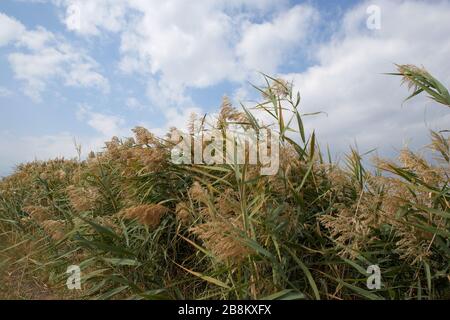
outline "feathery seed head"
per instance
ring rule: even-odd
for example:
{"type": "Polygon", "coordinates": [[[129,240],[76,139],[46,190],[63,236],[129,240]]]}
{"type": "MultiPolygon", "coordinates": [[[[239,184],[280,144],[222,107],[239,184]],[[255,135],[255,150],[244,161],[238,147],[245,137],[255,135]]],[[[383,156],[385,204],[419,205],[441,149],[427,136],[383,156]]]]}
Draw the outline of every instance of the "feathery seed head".
{"type": "Polygon", "coordinates": [[[199,237],[203,241],[206,248],[212,252],[219,261],[229,261],[234,263],[238,263],[244,259],[249,255],[253,253],[252,250],[243,244],[242,237],[242,229],[237,222],[213,221],[196,226],[190,229],[191,232],[199,237]]]}
{"type": "Polygon", "coordinates": [[[152,228],[157,227],[160,223],[161,218],[169,211],[169,209],[159,204],[146,204],[124,209],[118,215],[126,219],[137,219],[141,224],[146,225],[152,228]]]}

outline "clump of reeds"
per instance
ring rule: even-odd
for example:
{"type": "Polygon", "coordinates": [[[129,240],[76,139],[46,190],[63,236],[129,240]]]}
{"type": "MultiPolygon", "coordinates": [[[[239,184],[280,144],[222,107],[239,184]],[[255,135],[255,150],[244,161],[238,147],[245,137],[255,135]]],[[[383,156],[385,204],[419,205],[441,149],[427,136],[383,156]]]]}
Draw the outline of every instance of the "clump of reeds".
{"type": "MultiPolygon", "coordinates": [[[[46,260],[42,271],[53,275],[74,262],[81,263],[97,276],[88,278],[89,296],[99,298],[197,299],[214,298],[228,299],[287,298],[318,299],[397,299],[450,298],[449,270],[450,220],[450,138],[446,132],[432,132],[430,149],[434,158],[405,149],[396,160],[374,159],[375,170],[366,169],[362,155],[352,149],[343,165],[334,162],[321,149],[314,132],[306,132],[303,122],[306,116],[301,110],[299,93],[293,92],[293,83],[264,75],[265,86],[256,88],[261,94],[261,99],[254,108],[235,109],[229,98],[224,97],[217,118],[208,125],[206,117],[192,116],[190,133],[200,136],[212,129],[235,130],[270,128],[280,136],[280,168],[274,176],[260,176],[260,166],[247,164],[207,166],[171,164],[169,160],[172,144],[141,127],[135,127],[132,138],[111,138],[103,152],[93,153],[84,161],[59,159],[19,165],[15,173],[0,182],[0,235],[7,234],[16,242],[24,240],[36,242],[45,235],[58,243],[46,241],[42,253],[46,260]],[[379,265],[382,271],[382,289],[374,291],[367,290],[360,271],[373,264],[379,265]],[[252,114],[255,109],[268,114],[272,122],[264,124],[252,114]]],[[[398,73],[413,91],[409,99],[425,91],[438,103],[450,106],[448,90],[424,69],[408,65],[398,66],[398,73]]]]}

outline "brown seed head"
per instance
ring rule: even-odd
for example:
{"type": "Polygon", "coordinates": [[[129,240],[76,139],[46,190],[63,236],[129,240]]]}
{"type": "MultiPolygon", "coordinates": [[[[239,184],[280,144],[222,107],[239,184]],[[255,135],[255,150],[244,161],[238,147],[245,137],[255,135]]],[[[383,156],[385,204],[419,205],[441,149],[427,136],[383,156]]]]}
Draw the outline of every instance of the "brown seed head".
{"type": "Polygon", "coordinates": [[[169,211],[169,209],[159,204],[151,204],[147,205],[141,205],[133,207],[128,208],[123,210],[118,214],[125,219],[137,219],[141,224],[146,225],[153,228],[157,227],[160,223],[161,218],[169,211]]]}
{"type": "Polygon", "coordinates": [[[228,261],[237,263],[241,261],[253,252],[239,240],[242,239],[242,230],[237,222],[236,223],[221,221],[212,221],[197,226],[190,229],[190,231],[199,237],[204,243],[205,247],[213,253],[219,261],[228,261]]]}

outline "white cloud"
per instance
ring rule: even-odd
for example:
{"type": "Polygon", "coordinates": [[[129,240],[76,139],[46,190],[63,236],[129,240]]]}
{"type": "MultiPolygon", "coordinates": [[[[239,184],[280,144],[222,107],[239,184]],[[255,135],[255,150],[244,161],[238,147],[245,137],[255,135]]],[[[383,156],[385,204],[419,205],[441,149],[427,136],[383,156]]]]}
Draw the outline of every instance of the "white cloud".
{"type": "Polygon", "coordinates": [[[428,129],[447,129],[450,122],[450,115],[446,109],[435,105],[422,96],[402,106],[403,99],[408,95],[407,89],[400,86],[400,78],[381,74],[394,71],[394,63],[424,65],[448,86],[450,78],[448,71],[450,67],[450,22],[450,3],[446,1],[429,3],[422,1],[375,1],[382,11],[382,24],[379,32],[365,29],[366,9],[372,2],[363,3],[345,15],[342,29],[338,30],[329,42],[323,44],[318,52],[313,54],[318,63],[302,73],[286,75],[288,80],[293,79],[302,96],[301,108],[303,112],[324,111],[328,113],[328,117],[323,116],[311,117],[304,120],[310,129],[316,128],[323,142],[328,142],[333,149],[342,151],[355,141],[366,150],[382,146],[381,153],[389,153],[407,143],[413,147],[422,146],[428,141],[428,129]],[[434,27],[437,20],[440,27],[434,27]]]}
{"type": "Polygon", "coordinates": [[[244,80],[257,69],[267,72],[272,72],[279,66],[287,51],[292,51],[295,47],[286,44],[303,39],[312,21],[316,16],[315,12],[309,5],[295,6],[284,13],[278,14],[286,5],[287,1],[258,1],[226,0],[214,1],[210,0],[190,2],[179,0],[158,1],[154,0],[116,0],[112,1],[98,0],[87,1],[75,0],[60,0],[56,1],[66,12],[64,20],[69,30],[74,30],[71,26],[73,22],[73,12],[80,12],[79,27],[75,32],[89,36],[99,36],[102,30],[119,33],[121,38],[119,69],[127,73],[139,73],[148,76],[149,97],[157,104],[163,101],[166,105],[189,105],[191,101],[185,92],[187,88],[204,88],[227,80],[240,82],[244,80]],[[264,23],[253,22],[263,17],[264,23]],[[71,12],[67,12],[67,8],[79,8],[71,12]]]}
{"type": "Polygon", "coordinates": [[[121,52],[128,64],[132,61],[137,59],[142,70],[146,70],[148,74],[159,78],[157,85],[165,98],[173,102],[179,101],[186,87],[205,87],[219,82],[226,79],[238,79],[240,71],[237,67],[231,42],[233,33],[233,22],[231,18],[220,10],[213,2],[189,2],[172,0],[167,2],[154,1],[150,3],[146,1],[134,1],[134,8],[140,11],[142,15],[133,22],[122,34],[121,52]]]}
{"type": "Polygon", "coordinates": [[[15,53],[9,55],[8,59],[15,74],[15,78],[26,82],[25,93],[29,96],[38,101],[40,98],[40,94],[45,88],[47,80],[51,77],[63,72],[60,66],[64,58],[60,52],[53,48],[47,48],[45,49],[33,54],[15,53]]]}
{"type": "Polygon", "coordinates": [[[0,47],[4,46],[11,42],[16,40],[25,30],[24,26],[19,22],[16,19],[8,17],[8,16],[0,12],[0,47]]]}
{"type": "Polygon", "coordinates": [[[36,101],[40,101],[42,92],[46,89],[48,81],[57,78],[62,79],[67,86],[80,87],[92,87],[100,89],[105,93],[109,92],[109,84],[107,79],[97,71],[98,67],[95,61],[88,55],[81,50],[72,46],[63,38],[56,35],[42,27],[38,27],[33,30],[28,30],[18,21],[5,15],[0,13],[0,45],[10,43],[15,43],[17,48],[22,49],[22,51],[17,51],[9,54],[8,60],[14,73],[15,78],[25,82],[24,92],[29,96],[36,101]]]}
{"type": "Polygon", "coordinates": [[[69,68],[68,73],[64,77],[66,81],[66,85],[70,86],[81,87],[92,87],[100,89],[104,93],[109,93],[110,89],[109,83],[107,79],[102,75],[96,71],[97,65],[94,61],[86,56],[79,56],[77,55],[73,57],[67,57],[69,64],[69,68]]]}
{"type": "Polygon", "coordinates": [[[242,38],[237,47],[237,54],[242,60],[243,65],[250,70],[258,71],[262,71],[268,74],[272,74],[277,71],[279,65],[286,61],[289,53],[295,52],[303,43],[307,35],[318,20],[318,11],[307,5],[297,5],[288,10],[281,13],[271,21],[256,24],[250,23],[245,26],[242,38]]]}
{"type": "Polygon", "coordinates": [[[115,115],[108,115],[101,113],[92,111],[90,107],[86,106],[80,106],[78,110],[77,115],[78,120],[86,122],[88,125],[102,135],[103,138],[108,139],[115,135],[119,136],[128,134],[129,130],[123,127],[125,122],[123,118],[115,115]]]}
{"type": "Polygon", "coordinates": [[[100,35],[102,30],[113,32],[117,32],[120,31],[124,24],[125,12],[127,6],[126,1],[120,0],[111,1],[97,0],[92,0],[88,1],[82,0],[53,0],[57,5],[64,6],[65,10],[63,21],[67,28],[67,29],[83,35],[100,35]]]}
{"type": "Polygon", "coordinates": [[[39,26],[34,30],[26,30],[20,34],[20,35],[17,39],[17,44],[21,47],[27,48],[28,49],[37,51],[45,49],[49,43],[57,41],[55,35],[51,32],[40,26],[39,26]]]}

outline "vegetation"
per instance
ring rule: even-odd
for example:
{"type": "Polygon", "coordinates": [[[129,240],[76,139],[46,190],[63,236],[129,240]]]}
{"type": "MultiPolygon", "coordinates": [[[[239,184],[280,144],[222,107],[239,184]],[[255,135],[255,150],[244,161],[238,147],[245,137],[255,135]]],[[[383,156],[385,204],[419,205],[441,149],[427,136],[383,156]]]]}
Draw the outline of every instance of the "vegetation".
{"type": "MultiPolygon", "coordinates": [[[[259,89],[264,100],[253,108],[269,113],[281,138],[279,173],[274,176],[260,176],[258,165],[174,165],[170,160],[171,141],[156,137],[144,128],[134,128],[134,138],[122,140],[115,137],[107,143],[104,152],[91,154],[87,160],[63,160],[40,161],[19,165],[14,173],[0,182],[0,286],[5,298],[174,299],[450,299],[450,141],[447,132],[431,132],[429,151],[434,159],[405,150],[400,153],[397,161],[374,159],[376,170],[367,169],[358,150],[351,150],[342,166],[332,162],[329,155],[322,152],[313,133],[305,132],[299,94],[292,92],[292,84],[266,76],[267,86],[259,89]],[[69,265],[80,265],[82,272],[82,291],[66,290],[66,270],[69,265]],[[377,264],[381,268],[382,284],[380,290],[368,290],[366,268],[377,264]]],[[[450,96],[445,87],[424,70],[411,66],[398,66],[398,73],[413,90],[413,96],[425,92],[439,103],[450,107],[450,96]]],[[[239,112],[225,98],[217,122],[209,126],[223,130],[232,125],[260,130],[263,126],[253,115],[255,110],[246,108],[239,112]]],[[[209,130],[203,124],[199,130],[209,130]]]]}

